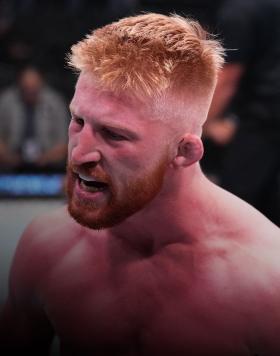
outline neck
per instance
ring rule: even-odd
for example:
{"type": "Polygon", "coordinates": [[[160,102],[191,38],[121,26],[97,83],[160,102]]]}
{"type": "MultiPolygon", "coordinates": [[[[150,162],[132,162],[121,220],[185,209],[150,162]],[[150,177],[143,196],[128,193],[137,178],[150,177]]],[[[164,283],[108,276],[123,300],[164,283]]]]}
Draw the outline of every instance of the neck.
{"type": "Polygon", "coordinates": [[[152,254],[168,244],[180,243],[193,244],[205,236],[210,227],[208,224],[209,218],[209,202],[212,203],[209,194],[213,185],[203,174],[198,164],[186,168],[171,174],[172,179],[167,176],[163,188],[156,198],[144,209],[138,212],[121,224],[111,229],[112,233],[120,238],[131,247],[143,253],[152,254]]]}

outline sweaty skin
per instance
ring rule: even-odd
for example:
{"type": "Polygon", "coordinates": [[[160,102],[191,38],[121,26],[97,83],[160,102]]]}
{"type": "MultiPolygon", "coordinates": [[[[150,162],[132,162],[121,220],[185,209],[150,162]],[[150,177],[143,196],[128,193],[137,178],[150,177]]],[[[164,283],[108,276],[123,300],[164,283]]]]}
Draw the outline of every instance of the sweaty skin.
{"type": "MultiPolygon", "coordinates": [[[[1,320],[0,345],[14,354],[47,355],[54,335],[59,335],[61,355],[121,355],[166,356],[173,355],[280,356],[280,311],[279,307],[280,285],[280,238],[279,229],[248,204],[213,184],[203,175],[197,162],[201,155],[199,142],[195,135],[185,135],[187,150],[177,145],[182,141],[170,124],[151,120],[133,106],[98,92],[87,73],[79,77],[71,108],[73,116],[69,131],[69,164],[75,171],[69,199],[73,211],[82,210],[78,223],[69,214],[66,207],[35,219],[27,228],[18,246],[11,271],[10,294],[1,320]],[[79,183],[78,174],[109,176],[118,202],[126,201],[128,190],[144,175],[154,178],[155,169],[164,157],[166,162],[163,181],[156,180],[153,188],[159,191],[140,209],[116,225],[98,230],[87,227],[91,220],[100,218],[111,196],[110,190],[94,193],[79,183]],[[170,142],[168,151],[163,153],[166,142],[170,142]],[[90,210],[88,201],[94,202],[90,210]]],[[[143,199],[136,195],[135,200],[143,199]]],[[[145,180],[141,185],[146,188],[145,180]]],[[[148,187],[145,192],[150,194],[148,187]]]]}

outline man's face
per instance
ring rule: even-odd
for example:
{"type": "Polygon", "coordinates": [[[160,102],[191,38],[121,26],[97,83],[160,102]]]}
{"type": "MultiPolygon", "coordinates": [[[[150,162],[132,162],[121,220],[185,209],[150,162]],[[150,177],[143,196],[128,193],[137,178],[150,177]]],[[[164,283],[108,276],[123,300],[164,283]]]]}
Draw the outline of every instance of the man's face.
{"type": "Polygon", "coordinates": [[[168,129],[162,123],[145,118],[138,108],[121,98],[117,99],[108,93],[100,93],[96,88],[90,74],[81,74],[76,87],[76,91],[71,104],[72,118],[69,129],[69,156],[67,180],[68,208],[71,215],[81,224],[94,229],[106,228],[116,225],[146,206],[161,191],[168,162],[168,156],[166,140],[168,129]]]}
{"type": "Polygon", "coordinates": [[[31,69],[27,69],[22,73],[19,84],[23,100],[28,104],[35,105],[38,100],[40,92],[42,88],[43,82],[43,80],[39,72],[38,72],[34,69],[29,68],[31,69]]]}

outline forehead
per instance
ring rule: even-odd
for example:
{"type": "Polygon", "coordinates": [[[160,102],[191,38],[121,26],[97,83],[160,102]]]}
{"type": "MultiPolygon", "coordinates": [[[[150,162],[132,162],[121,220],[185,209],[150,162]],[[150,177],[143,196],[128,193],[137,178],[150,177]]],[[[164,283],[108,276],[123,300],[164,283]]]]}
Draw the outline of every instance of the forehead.
{"type": "Polygon", "coordinates": [[[93,118],[98,119],[107,118],[121,120],[125,122],[138,121],[144,121],[145,116],[144,112],[146,111],[144,105],[131,99],[124,95],[115,96],[113,93],[99,89],[92,75],[88,73],[81,73],[76,84],[75,93],[70,105],[71,109],[75,115],[85,118],[93,118]]]}

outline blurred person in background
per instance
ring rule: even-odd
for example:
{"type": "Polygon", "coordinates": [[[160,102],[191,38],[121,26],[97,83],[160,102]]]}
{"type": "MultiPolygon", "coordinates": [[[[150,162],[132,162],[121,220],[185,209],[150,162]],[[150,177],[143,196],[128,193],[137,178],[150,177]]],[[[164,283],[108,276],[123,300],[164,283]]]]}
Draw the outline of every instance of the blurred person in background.
{"type": "Polygon", "coordinates": [[[237,0],[233,1],[225,1],[222,5],[218,14],[218,22],[227,52],[226,64],[221,72],[207,122],[204,128],[204,135],[218,146],[225,151],[222,155],[222,163],[217,177],[220,185],[253,205],[275,223],[280,225],[279,186],[280,156],[280,88],[280,2],[276,0],[237,0]]]}
{"type": "Polygon", "coordinates": [[[67,150],[66,146],[67,134],[68,115],[65,103],[61,95],[45,84],[43,77],[38,69],[30,66],[25,68],[20,72],[17,84],[5,90],[0,97],[0,167],[2,171],[17,170],[17,171],[28,170],[36,171],[47,170],[60,170],[64,169],[67,150]]]}

